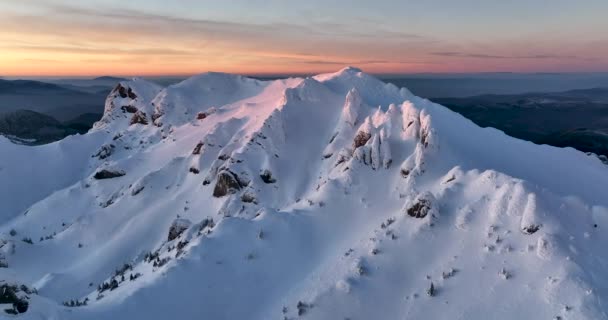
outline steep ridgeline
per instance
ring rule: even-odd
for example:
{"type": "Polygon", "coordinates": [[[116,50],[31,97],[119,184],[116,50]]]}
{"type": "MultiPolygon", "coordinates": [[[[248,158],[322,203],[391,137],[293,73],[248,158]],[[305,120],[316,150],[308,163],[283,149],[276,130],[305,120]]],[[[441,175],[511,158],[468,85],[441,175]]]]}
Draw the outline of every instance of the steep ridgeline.
{"type": "Polygon", "coordinates": [[[41,147],[23,147],[0,140],[0,200],[4,205],[0,235],[0,279],[25,288],[12,295],[13,311],[25,319],[299,319],[607,319],[608,283],[608,255],[603,245],[608,242],[608,170],[599,160],[572,149],[560,149],[513,139],[494,129],[483,129],[445,108],[349,67],[336,73],[266,82],[228,74],[206,73],[163,89],[144,80],[122,81],[108,97],[103,118],[89,133],[41,147]]]}

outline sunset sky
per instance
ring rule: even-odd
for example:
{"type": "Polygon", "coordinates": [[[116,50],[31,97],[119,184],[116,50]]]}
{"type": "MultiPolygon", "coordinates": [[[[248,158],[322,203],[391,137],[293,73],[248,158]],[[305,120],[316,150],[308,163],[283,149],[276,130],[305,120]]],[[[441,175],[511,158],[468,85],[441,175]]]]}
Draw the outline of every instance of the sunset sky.
{"type": "Polygon", "coordinates": [[[0,5],[0,76],[187,75],[207,71],[217,71],[252,74],[314,73],[339,69],[346,65],[353,65],[373,73],[454,72],[488,72],[501,71],[524,72],[608,72],[608,0],[529,0],[509,1],[487,0],[440,0],[419,1],[395,0],[305,1],[271,0],[227,1],[163,0],[1,0],[0,5]]]}

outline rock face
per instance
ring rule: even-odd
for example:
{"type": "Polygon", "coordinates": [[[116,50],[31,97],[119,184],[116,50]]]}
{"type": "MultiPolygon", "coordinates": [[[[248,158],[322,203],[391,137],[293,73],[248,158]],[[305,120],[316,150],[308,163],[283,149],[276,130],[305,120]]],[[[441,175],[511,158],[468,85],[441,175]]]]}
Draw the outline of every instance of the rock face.
{"type": "Polygon", "coordinates": [[[189,228],[192,223],[189,220],[185,219],[177,218],[179,219],[174,220],[169,230],[167,241],[171,241],[179,237],[183,232],[189,228]]]}
{"type": "Polygon", "coordinates": [[[407,214],[412,217],[418,218],[422,218],[426,217],[431,208],[430,206],[430,202],[424,199],[422,199],[416,203],[407,210],[407,214]]]}
{"type": "Polygon", "coordinates": [[[27,312],[29,305],[29,295],[37,293],[36,291],[31,289],[24,285],[10,284],[3,283],[5,284],[0,285],[0,304],[4,304],[6,305],[11,304],[13,308],[11,309],[5,309],[4,311],[9,314],[14,314],[14,315],[27,312]]]}
{"type": "Polygon", "coordinates": [[[239,183],[238,179],[235,174],[227,170],[225,170],[218,173],[217,178],[217,182],[214,189],[213,194],[214,197],[222,197],[236,192],[241,189],[241,185],[239,183]]]}
{"type": "Polygon", "coordinates": [[[118,84],[114,90],[114,91],[118,92],[121,98],[125,98],[136,99],[137,97],[137,95],[133,92],[131,88],[125,88],[122,84],[118,84]]]}
{"type": "Polygon", "coordinates": [[[433,207],[435,201],[433,195],[429,193],[423,193],[417,197],[409,207],[407,207],[406,212],[410,217],[418,218],[421,219],[426,217],[433,212],[434,208],[433,207]]]}
{"type": "Polygon", "coordinates": [[[130,105],[124,105],[126,106],[122,106],[121,109],[123,112],[130,113],[135,113],[139,110],[135,107],[130,105]]]}
{"type": "Polygon", "coordinates": [[[130,121],[130,125],[136,124],[140,124],[147,125],[148,123],[148,121],[145,113],[141,111],[136,111],[138,112],[135,112],[130,121]]]}
{"type": "Polygon", "coordinates": [[[360,147],[365,145],[371,137],[371,134],[367,132],[361,131],[359,131],[355,137],[353,144],[353,149],[356,149],[360,147]]]}
{"type": "Polygon", "coordinates": [[[94,176],[95,179],[100,180],[105,179],[109,179],[123,176],[127,173],[121,170],[113,170],[103,169],[101,170],[96,172],[94,176]]]}

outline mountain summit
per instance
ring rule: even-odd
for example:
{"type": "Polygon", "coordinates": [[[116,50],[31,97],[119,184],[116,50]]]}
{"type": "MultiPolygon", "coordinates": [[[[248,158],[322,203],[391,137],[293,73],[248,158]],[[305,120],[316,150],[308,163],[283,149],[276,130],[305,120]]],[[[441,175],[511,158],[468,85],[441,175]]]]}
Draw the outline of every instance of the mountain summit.
{"type": "Polygon", "coordinates": [[[0,277],[13,287],[15,307],[24,319],[298,319],[608,319],[605,305],[608,298],[608,255],[603,245],[608,242],[607,167],[595,158],[569,148],[561,149],[514,139],[495,129],[481,128],[454,112],[373,77],[354,67],[312,77],[263,81],[222,73],[206,73],[165,88],[141,79],[120,82],[108,96],[103,117],[89,133],[35,148],[15,145],[0,137],[0,219],[0,277]]]}

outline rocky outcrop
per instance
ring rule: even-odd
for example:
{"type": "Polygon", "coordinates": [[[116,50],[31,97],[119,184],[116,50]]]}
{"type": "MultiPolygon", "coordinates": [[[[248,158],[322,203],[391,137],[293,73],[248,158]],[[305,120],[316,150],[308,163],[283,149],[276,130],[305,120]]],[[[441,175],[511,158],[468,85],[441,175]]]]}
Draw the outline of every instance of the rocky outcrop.
{"type": "Polygon", "coordinates": [[[224,170],[219,172],[217,176],[217,182],[214,189],[213,194],[214,197],[222,197],[231,194],[235,193],[242,188],[237,176],[232,172],[228,170],[224,170]]]}
{"type": "Polygon", "coordinates": [[[411,217],[417,218],[421,219],[433,214],[435,210],[434,206],[435,204],[435,199],[433,195],[427,192],[417,196],[415,200],[406,208],[406,213],[411,217]]]}
{"type": "Polygon", "coordinates": [[[192,223],[189,220],[181,218],[176,218],[173,222],[169,230],[167,241],[171,241],[179,237],[183,232],[189,228],[192,223]]]}
{"type": "Polygon", "coordinates": [[[529,235],[532,234],[536,233],[540,228],[540,225],[536,225],[532,224],[533,225],[529,225],[522,227],[522,232],[529,235]]]}
{"type": "Polygon", "coordinates": [[[136,124],[140,124],[147,125],[148,123],[147,117],[145,112],[139,111],[138,111],[134,113],[130,121],[130,125],[136,124]]]}
{"type": "Polygon", "coordinates": [[[247,203],[252,203],[257,204],[257,200],[254,194],[253,194],[249,192],[246,192],[241,195],[241,201],[247,203]]]}
{"type": "Polygon", "coordinates": [[[133,92],[131,88],[127,88],[123,86],[123,85],[119,83],[114,89],[113,91],[118,92],[121,98],[125,98],[136,99],[137,97],[137,95],[133,92]]]}
{"type": "Polygon", "coordinates": [[[371,134],[367,132],[361,131],[359,131],[355,137],[354,140],[353,145],[353,149],[356,149],[360,147],[365,145],[370,139],[371,138],[371,134]]]}
{"type": "Polygon", "coordinates": [[[426,217],[431,208],[430,203],[430,202],[425,199],[421,199],[413,205],[407,209],[407,214],[412,217],[418,218],[422,218],[426,217]]]}
{"type": "Polygon", "coordinates": [[[15,315],[27,312],[29,308],[29,295],[37,293],[36,290],[26,287],[28,286],[13,284],[4,283],[0,285],[0,304],[12,305],[12,309],[5,309],[4,311],[9,314],[13,314],[15,315]]]}
{"type": "Polygon", "coordinates": [[[125,105],[121,107],[121,109],[123,112],[124,113],[135,113],[139,110],[135,107],[130,105],[125,105]]]}
{"type": "Polygon", "coordinates": [[[105,159],[111,155],[112,155],[113,152],[115,148],[116,147],[112,144],[103,144],[98,151],[93,157],[96,157],[100,159],[101,160],[105,159]]]}
{"type": "Polygon", "coordinates": [[[103,169],[98,171],[97,171],[94,176],[95,179],[100,180],[105,179],[109,179],[123,176],[127,173],[121,170],[115,170],[103,169]]]}
{"type": "Polygon", "coordinates": [[[276,179],[273,177],[272,172],[271,173],[268,169],[264,169],[260,174],[261,179],[267,184],[271,184],[276,182],[276,179]]]}
{"type": "Polygon", "coordinates": [[[201,142],[197,143],[197,144],[193,150],[192,154],[195,155],[199,155],[204,144],[203,142],[201,142]]]}

